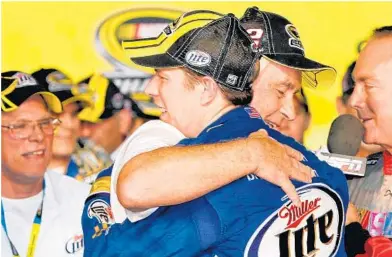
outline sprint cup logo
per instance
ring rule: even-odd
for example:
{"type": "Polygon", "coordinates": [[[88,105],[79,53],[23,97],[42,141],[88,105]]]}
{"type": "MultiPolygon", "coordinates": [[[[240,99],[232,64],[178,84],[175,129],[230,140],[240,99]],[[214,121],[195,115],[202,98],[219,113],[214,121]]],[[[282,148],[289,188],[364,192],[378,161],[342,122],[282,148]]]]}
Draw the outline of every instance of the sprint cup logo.
{"type": "Polygon", "coordinates": [[[131,9],[126,11],[112,15],[103,21],[97,29],[95,40],[97,48],[100,54],[116,68],[116,70],[123,70],[128,71],[130,70],[129,66],[130,62],[125,55],[120,43],[124,40],[141,39],[139,38],[155,37],[159,35],[167,25],[179,17],[182,13],[181,11],[165,9],[131,9]]]}
{"type": "Polygon", "coordinates": [[[341,242],[341,235],[343,227],[344,214],[342,201],[336,192],[330,188],[322,184],[313,184],[299,188],[298,192],[301,196],[301,206],[297,207],[291,204],[291,201],[286,202],[283,206],[268,217],[256,230],[247,244],[244,256],[249,257],[274,256],[288,257],[293,256],[305,256],[324,257],[335,256],[341,242]]]}

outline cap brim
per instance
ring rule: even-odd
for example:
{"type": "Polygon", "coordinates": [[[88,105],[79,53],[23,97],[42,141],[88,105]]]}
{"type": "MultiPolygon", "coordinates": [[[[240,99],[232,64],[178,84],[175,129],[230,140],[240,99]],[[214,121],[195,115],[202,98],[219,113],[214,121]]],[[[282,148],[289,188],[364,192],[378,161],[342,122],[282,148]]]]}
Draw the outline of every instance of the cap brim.
{"type": "Polygon", "coordinates": [[[288,67],[302,71],[302,81],[303,85],[313,88],[324,89],[328,88],[333,85],[336,79],[337,74],[334,68],[320,63],[312,60],[300,55],[294,55],[272,54],[266,54],[262,56],[265,57],[269,60],[288,67]]]}
{"type": "Polygon", "coordinates": [[[100,118],[102,111],[98,111],[95,109],[91,107],[87,107],[78,113],[78,119],[82,121],[88,121],[86,122],[96,123],[100,121],[100,118]]]}
{"type": "Polygon", "coordinates": [[[135,101],[135,103],[142,114],[153,117],[159,117],[162,113],[162,112],[161,108],[156,105],[152,102],[146,101],[135,101]]]}
{"type": "Polygon", "coordinates": [[[91,97],[84,95],[78,95],[66,99],[62,101],[63,105],[67,105],[68,104],[77,102],[81,102],[86,106],[93,106],[93,99],[92,101],[91,97]]]}
{"type": "Polygon", "coordinates": [[[6,112],[10,112],[15,110],[24,102],[29,98],[34,95],[41,95],[44,99],[49,109],[53,112],[58,114],[62,112],[63,111],[62,104],[60,100],[57,96],[50,92],[46,91],[40,91],[35,88],[33,89],[27,90],[9,93],[8,95],[3,95],[2,93],[2,111],[6,112]],[[18,97],[13,96],[10,94],[18,94],[18,97]]]}
{"type": "Polygon", "coordinates": [[[52,93],[50,92],[38,92],[33,95],[41,95],[44,99],[48,106],[51,111],[58,114],[63,112],[62,104],[58,97],[52,93]]]}
{"type": "Polygon", "coordinates": [[[184,65],[180,62],[176,60],[168,54],[164,53],[162,54],[153,55],[141,57],[132,57],[131,59],[135,64],[146,67],[155,69],[164,68],[170,68],[183,66],[184,65]]]}

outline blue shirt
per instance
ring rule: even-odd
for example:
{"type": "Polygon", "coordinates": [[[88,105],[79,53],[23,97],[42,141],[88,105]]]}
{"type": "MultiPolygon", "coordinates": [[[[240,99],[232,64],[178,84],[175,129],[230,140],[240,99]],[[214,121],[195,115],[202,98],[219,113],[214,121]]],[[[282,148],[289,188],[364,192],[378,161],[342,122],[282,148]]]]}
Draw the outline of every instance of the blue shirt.
{"type": "Polygon", "coordinates": [[[180,142],[181,145],[190,145],[214,143],[246,137],[251,133],[263,128],[267,130],[271,137],[302,152],[307,159],[304,163],[314,169],[317,175],[311,184],[294,183],[301,198],[301,207],[295,207],[280,188],[253,175],[248,175],[193,201],[169,207],[161,207],[149,217],[136,223],[126,220],[123,224],[113,224],[105,235],[89,239],[85,231],[85,256],[154,256],[158,257],[169,256],[243,256],[247,257],[266,256],[304,256],[317,251],[325,256],[346,256],[343,243],[345,215],[348,203],[348,192],[346,180],[341,171],[318,160],[316,156],[294,140],[283,135],[267,126],[254,109],[247,107],[239,107],[227,113],[204,129],[197,138],[185,139],[180,142]]]}
{"type": "Polygon", "coordinates": [[[66,175],[74,178],[78,175],[79,171],[79,166],[71,159],[67,167],[66,175]]]}

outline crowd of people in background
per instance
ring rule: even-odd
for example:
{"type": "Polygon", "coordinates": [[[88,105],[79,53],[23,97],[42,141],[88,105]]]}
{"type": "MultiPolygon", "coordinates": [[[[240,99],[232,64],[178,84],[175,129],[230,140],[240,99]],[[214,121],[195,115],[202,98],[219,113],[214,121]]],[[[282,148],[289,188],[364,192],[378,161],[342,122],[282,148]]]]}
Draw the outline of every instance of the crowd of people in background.
{"type": "Polygon", "coordinates": [[[284,17],[252,7],[239,19],[232,14],[224,15],[211,11],[194,11],[186,13],[165,28],[157,38],[123,42],[124,51],[135,64],[156,70],[143,92],[123,93],[106,73],[96,73],[77,83],[60,70],[46,67],[29,74],[23,71],[6,71],[1,73],[2,93],[2,163],[1,182],[2,256],[248,256],[320,256],[392,257],[392,94],[392,25],[376,29],[359,54],[358,59],[349,66],[341,83],[342,93],[335,101],[338,114],[351,114],[362,122],[365,133],[357,156],[368,158],[365,176],[346,179],[342,172],[320,160],[302,145],[312,118],[310,107],[303,89],[331,86],[337,74],[334,68],[307,58],[298,33],[294,25],[284,17]]]}

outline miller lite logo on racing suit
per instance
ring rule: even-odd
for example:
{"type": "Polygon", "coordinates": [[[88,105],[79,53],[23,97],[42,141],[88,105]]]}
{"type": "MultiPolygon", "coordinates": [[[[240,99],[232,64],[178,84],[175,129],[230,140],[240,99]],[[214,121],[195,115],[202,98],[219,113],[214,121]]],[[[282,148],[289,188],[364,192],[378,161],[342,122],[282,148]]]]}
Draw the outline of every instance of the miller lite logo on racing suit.
{"type": "Polygon", "coordinates": [[[246,247],[244,257],[250,257],[273,256],[290,257],[309,256],[320,257],[335,256],[341,242],[342,237],[341,233],[344,225],[344,209],[342,200],[336,192],[324,184],[318,183],[297,188],[297,192],[301,195],[301,207],[294,206],[291,201],[287,201],[283,206],[269,216],[256,230],[248,242],[246,247]]]}
{"type": "Polygon", "coordinates": [[[101,223],[111,224],[114,223],[114,220],[112,212],[109,204],[102,200],[98,199],[99,200],[95,200],[89,205],[88,210],[88,217],[92,219],[94,217],[101,223]]]}

